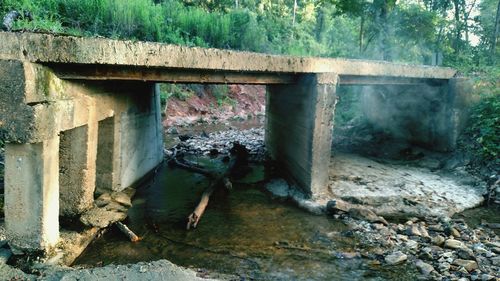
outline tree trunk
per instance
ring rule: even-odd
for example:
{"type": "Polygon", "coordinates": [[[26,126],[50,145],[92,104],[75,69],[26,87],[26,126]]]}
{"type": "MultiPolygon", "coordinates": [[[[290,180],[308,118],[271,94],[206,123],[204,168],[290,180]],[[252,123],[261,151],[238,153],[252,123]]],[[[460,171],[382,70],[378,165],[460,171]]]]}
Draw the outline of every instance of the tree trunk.
{"type": "Polygon", "coordinates": [[[460,17],[460,0],[453,0],[454,8],[455,29],[455,38],[453,46],[453,48],[456,55],[459,52],[460,48],[461,32],[462,32],[461,28],[460,17]]]}
{"type": "Polygon", "coordinates": [[[359,53],[361,54],[363,53],[364,35],[364,24],[365,18],[363,13],[360,18],[360,24],[359,41],[359,53]]]}
{"type": "Polygon", "coordinates": [[[295,25],[296,17],[297,4],[297,0],[294,0],[293,12],[293,16],[292,25],[295,25]]]}
{"type": "Polygon", "coordinates": [[[497,7],[497,9],[495,21],[493,36],[491,41],[490,52],[491,60],[493,64],[495,64],[496,52],[496,46],[498,41],[498,37],[500,32],[500,0],[499,1],[497,7]]]}

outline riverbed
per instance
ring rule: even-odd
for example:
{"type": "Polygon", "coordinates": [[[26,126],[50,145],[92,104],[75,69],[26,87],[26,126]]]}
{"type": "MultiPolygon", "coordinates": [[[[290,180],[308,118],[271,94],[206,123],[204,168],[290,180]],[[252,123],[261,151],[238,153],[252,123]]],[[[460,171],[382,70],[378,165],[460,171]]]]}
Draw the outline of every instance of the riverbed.
{"type": "MultiPolygon", "coordinates": [[[[186,218],[196,203],[203,189],[208,185],[208,181],[201,175],[163,165],[153,179],[139,190],[129,211],[128,226],[144,239],[137,243],[131,243],[114,228],[94,242],[74,264],[78,266],[89,266],[131,263],[161,259],[167,259],[179,265],[196,269],[202,274],[213,276],[222,273],[244,279],[267,280],[353,280],[359,279],[374,280],[412,280],[416,273],[405,265],[390,267],[375,265],[368,259],[363,258],[359,253],[368,250],[359,248],[362,246],[356,238],[352,237],[348,227],[340,220],[325,215],[319,216],[310,214],[288,203],[273,200],[261,184],[251,184],[263,179],[262,166],[252,166],[254,172],[239,181],[233,183],[233,191],[216,193],[211,200],[207,211],[197,228],[189,231],[185,229],[186,218]]],[[[219,159],[198,158],[198,162],[216,169],[222,165],[219,159]]]]}

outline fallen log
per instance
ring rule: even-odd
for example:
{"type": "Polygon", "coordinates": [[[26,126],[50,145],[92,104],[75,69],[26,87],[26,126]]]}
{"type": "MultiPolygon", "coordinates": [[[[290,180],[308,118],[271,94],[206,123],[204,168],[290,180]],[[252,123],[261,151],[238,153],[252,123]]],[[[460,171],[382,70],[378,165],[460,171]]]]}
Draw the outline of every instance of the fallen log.
{"type": "MultiPolygon", "coordinates": [[[[208,205],[209,199],[211,195],[215,190],[218,186],[224,186],[228,190],[232,190],[232,184],[229,179],[229,175],[233,172],[236,166],[246,165],[246,156],[249,154],[246,148],[238,143],[235,143],[231,152],[231,154],[235,156],[229,161],[228,168],[224,174],[213,173],[209,173],[208,177],[214,179],[212,184],[203,192],[200,200],[198,204],[195,208],[193,212],[188,216],[187,221],[186,229],[196,228],[202,215],[204,214],[205,210],[208,205]]],[[[204,169],[197,168],[189,170],[194,171],[200,170],[205,172],[204,169]]]]}

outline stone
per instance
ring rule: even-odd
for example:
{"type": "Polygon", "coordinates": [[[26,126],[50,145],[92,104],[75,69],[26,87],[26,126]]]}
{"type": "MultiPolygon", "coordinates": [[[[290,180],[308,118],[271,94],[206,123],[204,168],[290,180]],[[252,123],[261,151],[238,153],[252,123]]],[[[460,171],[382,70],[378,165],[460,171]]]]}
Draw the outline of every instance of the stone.
{"type": "Polygon", "coordinates": [[[106,228],[111,224],[115,222],[124,220],[127,216],[126,213],[114,210],[108,210],[101,208],[92,208],[92,209],[83,214],[80,218],[80,221],[84,224],[88,226],[93,226],[101,228],[106,228]]]}
{"type": "Polygon", "coordinates": [[[459,231],[455,228],[452,227],[451,230],[451,235],[455,237],[456,238],[462,237],[461,236],[461,235],[459,231]]]}
{"type": "Polygon", "coordinates": [[[360,253],[356,252],[341,252],[343,253],[339,253],[340,258],[346,259],[350,259],[359,258],[361,257],[360,253]]]}
{"type": "Polygon", "coordinates": [[[103,193],[102,195],[97,198],[94,202],[97,207],[103,207],[110,203],[112,199],[110,194],[108,193],[103,193]]]}
{"type": "Polygon", "coordinates": [[[488,249],[487,251],[484,247],[478,246],[476,247],[474,247],[474,251],[478,254],[484,254],[488,253],[488,249]]]}
{"type": "Polygon", "coordinates": [[[385,259],[386,263],[390,265],[395,265],[400,264],[406,261],[408,257],[407,256],[407,255],[399,251],[396,251],[386,256],[385,259]]]}
{"type": "Polygon", "coordinates": [[[169,134],[179,134],[178,129],[176,127],[172,126],[173,127],[170,127],[165,131],[169,134]]]}
{"type": "Polygon", "coordinates": [[[439,262],[438,269],[441,273],[449,271],[451,266],[450,263],[446,262],[441,262],[440,264],[439,262]]]}
{"type": "Polygon", "coordinates": [[[401,241],[404,241],[405,242],[409,240],[408,237],[408,236],[400,234],[397,234],[396,238],[401,241]]]}
{"type": "Polygon", "coordinates": [[[111,202],[102,209],[105,209],[107,211],[113,211],[126,213],[128,210],[128,208],[114,201],[111,202]]]}
{"type": "Polygon", "coordinates": [[[289,197],[290,189],[288,184],[284,179],[278,178],[279,179],[274,179],[272,180],[265,186],[268,191],[278,198],[285,199],[289,197]]]}
{"type": "Polygon", "coordinates": [[[461,266],[463,267],[469,272],[478,268],[478,265],[476,261],[471,260],[455,259],[453,262],[454,265],[461,266]]]}
{"type": "Polygon", "coordinates": [[[488,260],[490,261],[492,265],[499,267],[500,265],[500,256],[495,256],[497,257],[493,257],[488,260]]]}
{"type": "Polygon", "coordinates": [[[417,242],[413,240],[410,240],[406,242],[405,245],[407,248],[412,249],[417,249],[419,245],[418,242],[417,242]]]}
{"type": "Polygon", "coordinates": [[[6,264],[12,255],[13,254],[11,250],[4,248],[0,248],[0,264],[6,264]]]}
{"type": "Polygon", "coordinates": [[[131,199],[129,196],[122,192],[113,192],[111,195],[114,201],[126,207],[130,207],[132,206],[131,199]]]}
{"type": "Polygon", "coordinates": [[[453,252],[449,251],[451,252],[444,252],[441,256],[445,258],[451,258],[453,256],[453,252]]]}
{"type": "Polygon", "coordinates": [[[475,260],[475,258],[474,254],[472,250],[466,247],[462,247],[457,250],[457,254],[461,259],[470,260],[475,260]]]}
{"type": "Polygon", "coordinates": [[[388,223],[383,217],[379,216],[372,211],[368,209],[364,208],[351,208],[349,211],[349,215],[357,219],[364,220],[366,220],[373,223],[374,222],[379,222],[385,224],[383,225],[388,225],[388,223]]]}
{"type": "Polygon", "coordinates": [[[498,242],[488,241],[490,242],[486,242],[485,245],[492,248],[500,248],[500,242],[498,242]]]}
{"type": "Polygon", "coordinates": [[[338,199],[334,200],[331,200],[327,202],[326,209],[327,213],[332,214],[333,214],[339,211],[346,212],[348,212],[351,207],[352,206],[348,203],[342,200],[338,199]]]}
{"type": "Polygon", "coordinates": [[[439,232],[443,232],[444,230],[442,226],[440,225],[435,224],[433,225],[429,225],[428,228],[430,231],[439,232]]]}
{"type": "Polygon", "coordinates": [[[489,274],[485,274],[487,273],[481,275],[481,280],[484,281],[494,280],[495,278],[496,277],[489,274]]]}
{"type": "Polygon", "coordinates": [[[412,236],[429,237],[429,235],[425,227],[425,226],[418,224],[414,224],[412,225],[411,225],[407,228],[406,233],[407,235],[412,236]]]}
{"type": "Polygon", "coordinates": [[[445,241],[444,246],[447,248],[454,249],[458,249],[463,247],[463,243],[460,241],[452,239],[449,239],[445,241]]]}
{"type": "Polygon", "coordinates": [[[435,235],[437,236],[432,237],[431,241],[434,245],[441,246],[445,243],[445,238],[440,235],[435,235]]]}
{"type": "Polygon", "coordinates": [[[416,263],[416,267],[419,269],[422,274],[427,276],[427,275],[431,274],[435,270],[433,266],[420,260],[419,259],[416,263]]]}

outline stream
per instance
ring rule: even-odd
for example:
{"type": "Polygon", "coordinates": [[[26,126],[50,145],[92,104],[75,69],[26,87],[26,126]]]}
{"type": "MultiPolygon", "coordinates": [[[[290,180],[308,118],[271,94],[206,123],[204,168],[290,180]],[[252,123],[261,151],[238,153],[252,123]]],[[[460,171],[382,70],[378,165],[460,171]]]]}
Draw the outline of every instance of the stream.
{"type": "MultiPolygon", "coordinates": [[[[137,243],[130,243],[117,229],[112,229],[91,244],[74,265],[89,267],[113,264],[122,264],[163,259],[167,259],[179,265],[197,269],[201,272],[222,273],[246,279],[267,280],[350,280],[362,279],[369,280],[409,280],[415,277],[414,272],[404,266],[371,266],[369,260],[350,254],[359,251],[357,241],[349,235],[349,230],[341,221],[325,216],[312,215],[285,202],[274,201],[265,191],[260,184],[251,184],[264,178],[263,166],[254,166],[251,173],[233,184],[233,191],[215,193],[211,198],[208,209],[195,230],[185,231],[185,219],[192,210],[208,182],[203,176],[183,170],[162,165],[154,178],[139,189],[129,213],[128,226],[144,239],[137,243]]],[[[224,166],[219,159],[197,158],[200,163],[215,169],[220,169],[224,166]]]]}

